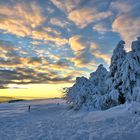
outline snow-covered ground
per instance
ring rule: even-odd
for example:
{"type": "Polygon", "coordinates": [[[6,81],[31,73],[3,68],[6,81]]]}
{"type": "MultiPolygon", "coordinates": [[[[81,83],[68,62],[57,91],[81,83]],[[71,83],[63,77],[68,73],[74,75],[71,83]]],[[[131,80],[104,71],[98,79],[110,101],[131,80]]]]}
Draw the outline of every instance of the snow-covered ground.
{"type": "Polygon", "coordinates": [[[10,104],[6,103],[0,104],[0,140],[140,140],[140,104],[137,103],[127,104],[115,107],[105,111],[92,111],[88,112],[84,111],[78,111],[68,110],[67,106],[63,100],[59,99],[55,99],[51,100],[28,101],[13,103],[10,104]],[[31,105],[31,112],[28,112],[28,105],[31,105]]]}

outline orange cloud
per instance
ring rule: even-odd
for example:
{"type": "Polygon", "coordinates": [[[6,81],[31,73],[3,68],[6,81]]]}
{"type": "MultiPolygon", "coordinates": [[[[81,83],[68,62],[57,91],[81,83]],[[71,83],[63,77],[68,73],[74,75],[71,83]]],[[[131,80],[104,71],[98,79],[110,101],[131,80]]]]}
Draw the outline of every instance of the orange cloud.
{"type": "Polygon", "coordinates": [[[99,48],[99,47],[96,43],[92,42],[90,44],[91,51],[94,50],[100,49],[99,48]]]}
{"type": "Polygon", "coordinates": [[[75,36],[74,36],[69,39],[69,43],[72,50],[75,51],[79,51],[85,48],[85,47],[81,40],[81,36],[79,35],[75,36]]]}
{"type": "Polygon", "coordinates": [[[139,11],[140,3],[139,4],[137,0],[127,0],[123,1],[119,0],[118,1],[112,2],[110,8],[111,10],[116,12],[117,14],[117,15],[113,23],[112,24],[112,30],[115,32],[119,33],[122,39],[123,38],[125,40],[126,44],[126,49],[128,50],[132,49],[130,47],[132,41],[136,39],[134,38],[140,35],[140,27],[139,29],[140,21],[139,11]]]}
{"type": "MultiPolygon", "coordinates": [[[[1,5],[0,8],[0,14],[2,15],[0,18],[0,29],[4,30],[6,34],[7,33],[15,34],[15,35],[23,37],[28,36],[32,37],[34,39],[38,39],[47,41],[51,41],[58,45],[63,45],[69,42],[67,41],[69,40],[62,38],[61,37],[61,33],[57,31],[50,27],[44,27],[38,31],[36,28],[37,27],[41,25],[45,20],[45,19],[41,14],[41,9],[37,3],[32,1],[33,2],[25,3],[24,2],[18,3],[14,3],[16,4],[12,7],[13,6],[7,6],[1,5]]],[[[34,44],[38,43],[33,41],[34,44]]]]}
{"type": "Polygon", "coordinates": [[[60,46],[63,45],[67,44],[68,42],[68,40],[64,38],[63,38],[59,35],[57,35],[53,36],[48,33],[44,31],[39,31],[35,30],[37,31],[32,31],[32,35],[31,35],[33,39],[38,39],[47,41],[51,41],[60,46]]]}
{"type": "Polygon", "coordinates": [[[100,47],[94,42],[87,38],[84,38],[84,37],[80,35],[75,35],[77,36],[74,36],[69,39],[69,43],[71,48],[74,52],[74,57],[70,58],[69,60],[74,63],[74,66],[79,67],[85,67],[85,64],[87,68],[88,66],[88,69],[92,69],[92,67],[94,67],[98,64],[94,61],[93,57],[94,59],[94,53],[92,52],[97,52],[95,51],[99,50],[100,47]]]}
{"type": "Polygon", "coordinates": [[[121,37],[127,42],[127,48],[129,51],[130,47],[130,42],[135,39],[135,37],[139,36],[140,32],[140,27],[139,29],[140,23],[140,18],[127,16],[128,15],[124,15],[117,17],[114,21],[112,25],[113,31],[120,33],[121,37]]]}
{"type": "Polygon", "coordinates": [[[51,0],[53,3],[55,5],[60,9],[65,12],[69,12],[76,8],[79,4],[80,4],[81,0],[51,0]]]}
{"type": "Polygon", "coordinates": [[[20,3],[16,3],[12,6],[10,6],[0,5],[0,12],[1,16],[0,21],[0,29],[4,30],[6,32],[20,36],[25,37],[23,36],[31,35],[32,30],[36,28],[38,26],[43,23],[45,19],[44,18],[41,14],[41,10],[39,6],[35,2],[31,2],[27,3],[22,2],[20,3]]]}
{"type": "Polygon", "coordinates": [[[50,27],[43,27],[43,30],[54,35],[59,35],[57,36],[61,35],[61,32],[57,31],[50,27]]]}
{"type": "Polygon", "coordinates": [[[103,59],[108,65],[110,64],[110,60],[111,56],[108,54],[103,53],[98,50],[93,53],[93,54],[95,57],[103,59]]]}
{"type": "Polygon", "coordinates": [[[109,11],[105,12],[99,12],[95,9],[91,8],[80,8],[82,9],[75,10],[69,13],[68,18],[75,23],[78,27],[83,28],[85,27],[90,23],[98,21],[108,17],[112,15],[113,14],[109,11]]]}

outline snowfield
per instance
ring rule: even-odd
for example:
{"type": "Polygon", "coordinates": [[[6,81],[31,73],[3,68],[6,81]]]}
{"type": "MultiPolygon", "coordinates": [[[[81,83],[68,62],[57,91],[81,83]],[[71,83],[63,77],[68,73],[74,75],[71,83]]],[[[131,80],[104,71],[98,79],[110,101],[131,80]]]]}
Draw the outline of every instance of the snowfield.
{"type": "Polygon", "coordinates": [[[57,99],[49,100],[27,101],[22,102],[12,103],[9,104],[7,103],[0,104],[0,140],[140,140],[140,103],[125,104],[120,106],[114,107],[105,111],[77,111],[69,110],[64,100],[57,99]],[[28,112],[28,105],[31,105],[31,112],[28,112]]]}

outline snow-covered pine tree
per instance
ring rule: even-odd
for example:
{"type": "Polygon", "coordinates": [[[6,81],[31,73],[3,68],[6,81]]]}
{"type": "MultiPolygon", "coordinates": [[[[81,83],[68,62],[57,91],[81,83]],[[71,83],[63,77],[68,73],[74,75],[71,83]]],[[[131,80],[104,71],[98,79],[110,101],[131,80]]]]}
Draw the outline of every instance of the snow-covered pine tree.
{"type": "Polygon", "coordinates": [[[121,76],[123,82],[122,91],[124,97],[126,101],[131,101],[132,99],[132,92],[133,92],[132,90],[134,87],[136,83],[136,79],[135,75],[136,69],[136,62],[133,58],[133,54],[134,55],[132,51],[130,52],[128,52],[126,56],[126,58],[123,63],[121,70],[122,74],[122,78],[121,76]]]}
{"type": "Polygon", "coordinates": [[[97,69],[96,71],[91,73],[89,79],[94,85],[95,86],[97,87],[99,91],[102,95],[106,93],[107,90],[106,79],[108,75],[108,72],[106,68],[101,64],[100,64],[97,69]]]}
{"type": "Polygon", "coordinates": [[[137,41],[132,42],[132,50],[134,54],[134,58],[136,61],[137,68],[136,69],[136,85],[134,89],[133,90],[133,94],[132,99],[136,101],[140,101],[140,37],[137,37],[137,41]]]}
{"type": "Polygon", "coordinates": [[[123,85],[122,89],[123,87],[123,92],[124,96],[126,99],[126,101],[138,101],[140,98],[140,42],[138,39],[137,41],[133,41],[132,44],[132,51],[128,52],[126,58],[123,63],[121,70],[122,74],[123,85]]]}
{"type": "Polygon", "coordinates": [[[91,73],[89,79],[94,85],[96,90],[94,90],[94,92],[92,94],[92,99],[94,106],[95,109],[102,109],[106,108],[104,106],[106,100],[105,99],[105,94],[107,94],[107,87],[108,87],[107,83],[106,79],[107,81],[108,72],[105,67],[101,64],[100,64],[97,69],[96,71],[91,73]]]}
{"type": "Polygon", "coordinates": [[[98,66],[97,70],[95,72],[91,73],[89,79],[88,79],[84,77],[78,78],[76,79],[76,83],[71,87],[66,89],[66,96],[67,100],[71,106],[75,109],[79,109],[83,108],[90,109],[106,109],[111,107],[115,105],[122,104],[126,102],[133,101],[140,101],[140,37],[138,37],[137,40],[132,42],[132,51],[128,52],[127,54],[125,50],[124,51],[124,46],[125,42],[124,41],[120,41],[116,47],[113,53],[113,55],[111,59],[110,72],[108,73],[106,69],[102,65],[98,66]]]}
{"type": "Polygon", "coordinates": [[[121,68],[124,61],[126,57],[126,51],[124,50],[124,46],[125,42],[122,40],[121,40],[116,47],[113,52],[113,54],[111,60],[110,70],[109,75],[107,80],[108,82],[108,93],[106,99],[106,106],[108,107],[112,106],[122,103],[126,102],[125,101],[125,99],[123,95],[122,90],[123,82],[121,76],[122,72],[121,74],[121,68]]]}

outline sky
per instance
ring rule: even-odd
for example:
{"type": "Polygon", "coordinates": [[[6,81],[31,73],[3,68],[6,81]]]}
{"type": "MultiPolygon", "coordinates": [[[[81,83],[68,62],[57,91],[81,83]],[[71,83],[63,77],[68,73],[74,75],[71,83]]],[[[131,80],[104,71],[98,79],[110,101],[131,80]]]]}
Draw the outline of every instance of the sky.
{"type": "Polygon", "coordinates": [[[11,96],[22,97],[43,98],[58,97],[62,96],[62,88],[72,86],[77,76],[84,76],[88,77],[90,73],[96,70],[97,66],[102,63],[108,70],[110,60],[113,50],[119,41],[123,39],[126,43],[126,50],[130,50],[131,42],[133,40],[140,35],[140,1],[136,0],[58,0],[1,0],[0,3],[0,74],[0,96],[11,96]]]}

